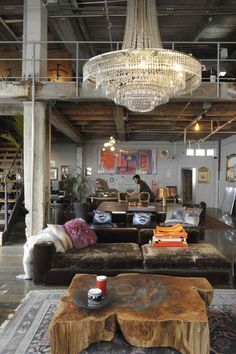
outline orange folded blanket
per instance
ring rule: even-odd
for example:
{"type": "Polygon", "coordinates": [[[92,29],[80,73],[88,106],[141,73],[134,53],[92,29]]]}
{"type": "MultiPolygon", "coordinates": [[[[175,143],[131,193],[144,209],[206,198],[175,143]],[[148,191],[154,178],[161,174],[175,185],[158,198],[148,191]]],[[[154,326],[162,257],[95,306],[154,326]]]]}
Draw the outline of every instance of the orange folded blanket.
{"type": "Polygon", "coordinates": [[[184,229],[182,225],[180,224],[176,224],[174,225],[169,227],[165,227],[157,226],[156,229],[156,233],[167,233],[180,232],[184,231],[184,229]]]}

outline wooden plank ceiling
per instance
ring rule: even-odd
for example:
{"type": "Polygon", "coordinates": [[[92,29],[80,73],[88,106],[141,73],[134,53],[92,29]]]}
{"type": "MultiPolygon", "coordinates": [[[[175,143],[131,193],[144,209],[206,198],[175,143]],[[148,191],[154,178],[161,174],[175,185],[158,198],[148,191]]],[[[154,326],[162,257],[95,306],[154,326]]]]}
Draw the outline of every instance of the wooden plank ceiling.
{"type": "Polygon", "coordinates": [[[171,142],[184,140],[184,132],[186,129],[186,139],[198,141],[208,136],[207,140],[220,140],[236,133],[236,103],[222,102],[203,103],[201,102],[173,102],[157,107],[154,111],[147,113],[136,113],[128,111],[124,108],[110,103],[91,103],[87,102],[76,104],[66,102],[57,104],[58,111],[69,121],[85,140],[102,139],[112,136],[121,141],[169,141],[171,142]],[[199,131],[195,131],[195,123],[197,119],[200,127],[199,131]]]}

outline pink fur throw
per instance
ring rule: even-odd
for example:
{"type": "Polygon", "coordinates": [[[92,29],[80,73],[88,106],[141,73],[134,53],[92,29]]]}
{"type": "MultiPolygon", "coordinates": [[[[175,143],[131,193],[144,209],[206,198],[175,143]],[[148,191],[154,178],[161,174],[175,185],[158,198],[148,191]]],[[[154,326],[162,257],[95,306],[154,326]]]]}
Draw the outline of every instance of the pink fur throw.
{"type": "Polygon", "coordinates": [[[81,249],[89,246],[96,243],[97,239],[96,235],[94,231],[90,229],[86,222],[82,219],[81,218],[77,218],[69,221],[64,224],[65,229],[68,234],[70,235],[74,248],[81,249]]]}

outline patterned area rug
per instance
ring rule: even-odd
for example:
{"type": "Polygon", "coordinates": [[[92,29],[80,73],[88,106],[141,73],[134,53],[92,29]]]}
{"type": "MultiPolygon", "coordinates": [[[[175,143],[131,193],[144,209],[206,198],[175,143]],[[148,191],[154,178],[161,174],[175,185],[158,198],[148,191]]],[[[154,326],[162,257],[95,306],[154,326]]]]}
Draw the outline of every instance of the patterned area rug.
{"type": "MultiPolygon", "coordinates": [[[[30,292],[12,317],[2,325],[0,335],[0,354],[31,354],[35,353],[42,354],[50,354],[48,327],[57,303],[64,291],[62,290],[36,290],[30,292]]],[[[209,309],[211,345],[211,354],[236,354],[236,290],[215,290],[212,304],[209,309]]],[[[91,345],[81,353],[86,354],[155,354],[176,354],[176,351],[168,348],[138,348],[130,346],[122,337],[121,334],[117,334],[112,342],[99,342],[91,345]]]]}

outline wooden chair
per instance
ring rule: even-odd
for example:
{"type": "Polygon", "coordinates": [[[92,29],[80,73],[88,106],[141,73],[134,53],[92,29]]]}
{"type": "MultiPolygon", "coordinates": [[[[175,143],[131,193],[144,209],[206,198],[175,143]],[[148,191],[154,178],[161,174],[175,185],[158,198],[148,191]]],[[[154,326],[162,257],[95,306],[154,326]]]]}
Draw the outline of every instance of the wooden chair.
{"type": "Polygon", "coordinates": [[[148,192],[143,192],[139,193],[139,202],[145,202],[149,203],[150,199],[150,193],[148,192]]]}
{"type": "Polygon", "coordinates": [[[118,195],[118,202],[128,202],[128,194],[125,192],[119,192],[118,195]]]}

